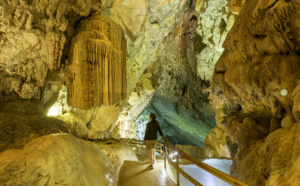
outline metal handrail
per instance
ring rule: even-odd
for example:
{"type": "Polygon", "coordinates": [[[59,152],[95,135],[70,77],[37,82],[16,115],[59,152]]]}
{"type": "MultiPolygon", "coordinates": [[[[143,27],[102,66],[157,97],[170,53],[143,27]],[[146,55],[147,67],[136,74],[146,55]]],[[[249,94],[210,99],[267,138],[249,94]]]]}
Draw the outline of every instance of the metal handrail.
{"type": "Polygon", "coordinates": [[[195,146],[184,145],[180,145],[178,144],[174,146],[176,147],[176,148],[190,155],[196,159],[200,160],[204,160],[205,159],[210,158],[210,150],[207,149],[207,148],[195,146]]]}
{"type": "MultiPolygon", "coordinates": [[[[222,180],[232,185],[237,186],[246,186],[248,185],[235,178],[219,170],[194,158],[188,154],[178,149],[172,144],[164,138],[163,139],[167,147],[168,146],[172,148],[174,152],[175,151],[179,154],[176,156],[180,156],[179,155],[192,163],[196,165],[202,169],[208,172],[222,180]]],[[[166,154],[165,152],[165,156],[168,156],[167,152],[166,154]]],[[[186,178],[190,181],[187,177],[186,178]]],[[[174,168],[176,169],[175,166],[174,168]]]]}
{"type": "MultiPolygon", "coordinates": [[[[177,148],[167,140],[163,137],[163,145],[164,163],[164,167],[166,170],[166,161],[168,160],[169,163],[176,169],[177,173],[177,185],[179,185],[179,173],[185,177],[188,180],[197,186],[201,186],[203,185],[190,176],[179,167],[179,156],[183,157],[184,158],[193,164],[197,165],[200,168],[210,173],[220,179],[234,186],[248,186],[248,185],[237,179],[217,169],[194,158],[190,155],[184,152],[177,148]],[[170,149],[173,151],[177,152],[176,159],[177,159],[177,163],[175,164],[169,157],[168,151],[170,151],[166,149],[170,149]]],[[[145,143],[146,142],[142,140],[128,139],[122,138],[122,140],[132,142],[140,142],[135,144],[145,143]]]]}

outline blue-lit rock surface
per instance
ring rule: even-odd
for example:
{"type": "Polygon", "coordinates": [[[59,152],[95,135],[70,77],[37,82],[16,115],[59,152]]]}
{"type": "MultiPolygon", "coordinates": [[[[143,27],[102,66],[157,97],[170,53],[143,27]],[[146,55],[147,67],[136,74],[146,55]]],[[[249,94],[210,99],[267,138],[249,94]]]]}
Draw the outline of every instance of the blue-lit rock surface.
{"type": "Polygon", "coordinates": [[[222,51],[222,44],[238,13],[243,3],[240,1],[233,2],[224,0],[220,1],[215,0],[195,1],[139,1],[138,3],[131,1],[127,1],[126,6],[123,1],[119,0],[114,3],[112,7],[104,10],[101,14],[110,18],[124,28],[128,44],[127,72],[128,78],[128,94],[129,99],[123,108],[119,116],[113,136],[129,137],[130,138],[135,137],[135,128],[137,118],[142,114],[145,109],[161,115],[162,123],[166,123],[165,127],[172,128],[172,135],[176,133],[186,136],[186,132],[194,136],[190,144],[202,144],[205,137],[211,128],[215,125],[214,118],[214,110],[208,104],[212,98],[209,97],[211,76],[213,72],[213,67],[222,51]],[[136,16],[134,25],[130,17],[119,16],[121,12],[136,16]]]}
{"type": "MultiPolygon", "coordinates": [[[[202,107],[199,107],[198,113],[193,109],[188,109],[181,105],[180,104],[178,99],[172,99],[156,95],[155,94],[150,104],[147,108],[142,114],[139,118],[136,123],[137,129],[137,139],[143,139],[145,129],[146,125],[149,121],[148,117],[150,113],[156,113],[158,121],[166,138],[174,144],[178,144],[200,146],[204,146],[203,142],[205,138],[210,131],[210,129],[214,127],[215,121],[213,115],[213,111],[205,113],[206,112],[201,112],[202,107]]],[[[205,110],[203,111],[209,111],[209,109],[205,110]]]]}

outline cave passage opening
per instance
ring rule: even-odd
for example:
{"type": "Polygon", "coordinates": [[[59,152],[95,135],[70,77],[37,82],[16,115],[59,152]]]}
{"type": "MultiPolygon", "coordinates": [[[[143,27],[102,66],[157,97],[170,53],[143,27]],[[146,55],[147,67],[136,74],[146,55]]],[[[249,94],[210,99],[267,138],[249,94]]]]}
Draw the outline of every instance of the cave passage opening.
{"type": "MultiPolygon", "coordinates": [[[[149,116],[152,112],[156,115],[156,119],[159,123],[163,133],[166,138],[170,142],[175,145],[187,145],[192,146],[205,147],[204,142],[205,139],[208,134],[215,125],[216,124],[214,116],[215,116],[215,113],[207,113],[203,112],[204,114],[200,115],[194,111],[196,110],[186,108],[178,104],[178,100],[176,99],[167,98],[161,95],[155,94],[151,101],[145,109],[139,116],[135,122],[136,134],[136,140],[144,140],[144,137],[147,123],[149,122],[149,116]],[[203,122],[203,117],[205,118],[203,122]]],[[[163,140],[159,134],[158,137],[158,141],[160,142],[163,140]]]]}

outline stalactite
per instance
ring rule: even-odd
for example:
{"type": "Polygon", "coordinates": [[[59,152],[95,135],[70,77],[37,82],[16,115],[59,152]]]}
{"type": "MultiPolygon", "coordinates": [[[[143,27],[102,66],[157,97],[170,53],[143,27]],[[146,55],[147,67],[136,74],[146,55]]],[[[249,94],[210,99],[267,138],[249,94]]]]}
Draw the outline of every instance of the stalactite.
{"type": "Polygon", "coordinates": [[[111,21],[98,15],[96,15],[83,20],[77,25],[76,34],[72,41],[72,45],[70,53],[70,62],[66,71],[67,78],[68,96],[68,104],[76,108],[87,109],[103,105],[109,105],[117,103],[126,97],[126,41],[124,36],[120,27],[111,21]]]}

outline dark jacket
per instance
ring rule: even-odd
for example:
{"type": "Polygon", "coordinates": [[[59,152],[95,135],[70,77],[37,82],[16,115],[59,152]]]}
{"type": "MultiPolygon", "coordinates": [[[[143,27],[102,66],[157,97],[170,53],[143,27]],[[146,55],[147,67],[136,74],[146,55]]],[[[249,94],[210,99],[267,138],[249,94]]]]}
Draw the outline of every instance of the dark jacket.
{"type": "Polygon", "coordinates": [[[163,134],[159,125],[159,123],[155,120],[151,121],[147,124],[145,135],[144,138],[144,140],[156,140],[157,138],[157,131],[159,131],[160,135],[163,136],[163,134]]]}

